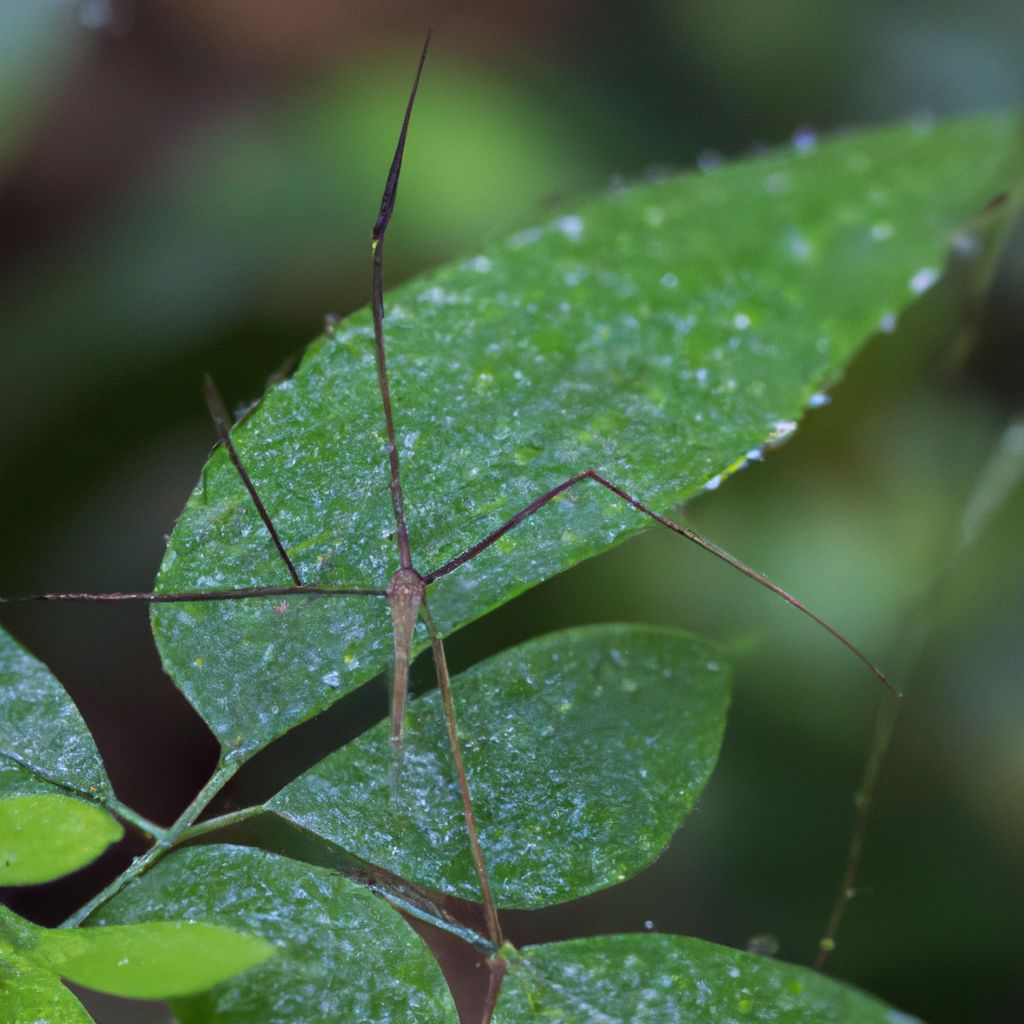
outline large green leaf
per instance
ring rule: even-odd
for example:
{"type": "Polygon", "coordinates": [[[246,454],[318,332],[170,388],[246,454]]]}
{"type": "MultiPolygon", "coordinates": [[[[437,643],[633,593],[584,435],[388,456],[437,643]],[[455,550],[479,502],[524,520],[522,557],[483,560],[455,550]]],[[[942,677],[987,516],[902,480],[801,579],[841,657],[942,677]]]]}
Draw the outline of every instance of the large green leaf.
{"type": "Polygon", "coordinates": [[[112,795],[111,787],[95,744],[80,714],[61,684],[42,663],[33,657],[4,631],[0,629],[0,771],[6,775],[5,793],[45,791],[28,782],[28,772],[61,788],[79,792],[93,799],[103,799],[112,795]],[[24,774],[14,771],[8,774],[3,770],[15,766],[28,770],[24,774]],[[24,788],[17,786],[14,779],[24,779],[24,788]]]}
{"type": "Polygon", "coordinates": [[[889,1008],[877,1000],[811,970],[691,938],[654,934],[608,936],[527,948],[511,956],[493,1024],[531,1024],[556,1020],[562,1024],[770,1024],[915,1024],[915,1019],[889,1008]]]}
{"type": "MultiPolygon", "coordinates": [[[[200,992],[263,961],[275,953],[274,945],[261,938],[220,925],[184,920],[151,921],[101,927],[48,929],[32,924],[0,905],[0,965],[10,957],[33,972],[23,977],[29,995],[36,986],[45,992],[58,985],[60,977],[109,994],[150,999],[200,992]],[[38,973],[49,974],[51,985],[36,978],[38,973]]],[[[17,989],[17,975],[14,971],[11,987],[17,989]]]]}
{"type": "Polygon", "coordinates": [[[265,960],[276,952],[272,944],[261,938],[222,926],[193,921],[144,921],[136,924],[66,929],[39,929],[33,956],[49,964],[56,973],[77,983],[110,994],[143,999],[165,998],[201,992],[265,960]]]}
{"type": "MultiPolygon", "coordinates": [[[[59,793],[23,793],[0,799],[0,886],[25,885],[51,881],[88,864],[124,835],[123,827],[99,806],[59,793]]],[[[0,771],[0,794],[2,794],[4,780],[10,778],[11,772],[0,771]]]]}
{"type": "MultiPolygon", "coordinates": [[[[983,117],[929,126],[901,125],[783,151],[713,171],[615,191],[580,210],[396,289],[388,298],[388,346],[414,562],[424,572],[439,566],[567,476],[591,465],[662,512],[715,482],[748,454],[791,429],[818,388],[834,379],[861,344],[939,278],[948,243],[993,196],[1016,183],[1021,173],[1020,130],[1015,117],[983,117]]],[[[239,450],[306,582],[383,588],[396,566],[385,445],[367,312],[363,310],[313,345],[295,378],[274,388],[235,434],[239,450]]],[[[166,668],[233,758],[252,752],[378,672],[390,657],[390,624],[379,597],[155,605],[154,629],[166,668]]],[[[430,588],[433,609],[444,630],[452,629],[645,525],[643,518],[589,481],[556,501],[478,558],[430,588]]],[[[175,529],[157,584],[164,591],[288,584],[288,578],[225,452],[217,451],[175,529]]]]}
{"type": "Polygon", "coordinates": [[[175,1016],[183,1024],[304,1024],[309,1021],[387,1021],[426,1024],[457,1024],[457,1014],[435,959],[396,912],[369,891],[335,873],[241,846],[192,847],[171,854],[111,901],[94,918],[102,924],[173,918],[202,920],[260,934],[276,946],[278,955],[203,995],[175,1001],[175,1016]]]}
{"type": "Polygon", "coordinates": [[[3,1011],[2,1020],[18,1024],[93,1024],[93,1020],[73,994],[63,986],[59,978],[51,972],[16,954],[0,951],[0,1007],[3,1011]]]}
{"type": "MultiPolygon", "coordinates": [[[[503,906],[534,907],[579,897],[632,876],[658,856],[693,805],[713,769],[721,742],[728,699],[727,677],[708,644],[678,631],[641,626],[603,625],[551,634],[496,655],[453,680],[461,737],[477,822],[496,901],[503,906]]],[[[407,724],[407,750],[398,799],[391,796],[386,722],[325,759],[269,801],[269,808],[362,858],[421,885],[473,899],[479,898],[440,700],[436,692],[412,705],[407,724]]]]}

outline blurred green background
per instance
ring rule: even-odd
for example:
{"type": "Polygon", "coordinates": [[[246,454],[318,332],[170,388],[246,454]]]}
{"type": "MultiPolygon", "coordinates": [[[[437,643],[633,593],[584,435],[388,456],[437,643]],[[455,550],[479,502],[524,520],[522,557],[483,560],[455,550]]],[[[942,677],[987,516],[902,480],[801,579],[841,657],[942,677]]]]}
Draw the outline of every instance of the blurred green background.
{"type": "MultiPolygon", "coordinates": [[[[324,314],[350,312],[369,297],[368,237],[423,32],[431,24],[436,36],[412,130],[386,274],[392,283],[548,214],[619,175],[628,179],[784,141],[796,130],[962,112],[1019,102],[1024,91],[1024,8],[1003,2],[746,0],[339,4],[333,0],[76,0],[6,0],[0,10],[0,592],[149,587],[169,528],[197,477],[212,439],[199,389],[209,370],[235,406],[259,396],[268,375],[320,331],[324,314]]],[[[987,305],[973,303],[955,279],[929,295],[868,351],[789,445],[687,508],[696,527],[797,594],[863,645],[909,692],[865,853],[864,894],[852,904],[830,970],[934,1023],[1024,1020],[1024,585],[1024,335],[1024,235],[1017,229],[987,305]]],[[[649,533],[523,597],[452,640],[455,669],[533,633],[580,621],[634,619],[680,625],[719,638],[734,651],[736,699],[721,764],[701,805],[658,864],[625,886],[546,913],[508,915],[514,942],[650,927],[739,944],[771,932],[787,960],[811,960],[839,878],[877,695],[869,676],[833,642],[747,581],[672,536],[649,533]]],[[[63,679],[93,728],[121,797],[157,821],[169,822],[211,770],[215,744],[158,668],[144,609],[39,606],[4,609],[3,622],[63,679]]],[[[58,920],[134,852],[130,842],[65,884],[8,895],[17,909],[49,924],[58,920]]],[[[161,1011],[103,1005],[104,1019],[159,1020],[161,1011]]],[[[345,713],[382,714],[387,701],[380,687],[345,713]]]]}

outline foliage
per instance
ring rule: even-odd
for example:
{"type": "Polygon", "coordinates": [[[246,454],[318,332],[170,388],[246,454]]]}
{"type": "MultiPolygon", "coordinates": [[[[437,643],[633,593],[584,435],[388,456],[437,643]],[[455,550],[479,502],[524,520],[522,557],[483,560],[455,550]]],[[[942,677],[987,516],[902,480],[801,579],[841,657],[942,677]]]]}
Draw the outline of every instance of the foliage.
{"type": "MultiPolygon", "coordinates": [[[[93,926],[48,932],[4,914],[0,990],[20,1011],[75,1022],[85,1013],[55,982],[58,975],[119,994],[180,997],[219,982],[209,993],[175,1000],[182,1021],[457,1019],[437,963],[393,907],[465,940],[506,972],[494,1020],[695,1020],[893,1021],[894,1011],[837,983],[773,961],[674,936],[616,936],[517,950],[496,947],[453,913],[451,897],[479,897],[435,698],[413,704],[401,790],[391,792],[384,727],[369,732],[298,777],[253,814],[278,826],[272,852],[219,843],[218,821],[195,824],[209,801],[253,754],[379,673],[391,655],[388,610],[379,596],[276,596],[153,604],[153,630],[167,671],[217,737],[223,756],[213,779],[170,830],[156,827],[116,800],[86,726],[55,678],[4,634],[0,641],[0,814],[13,825],[0,861],[14,883],[50,878],[86,863],[121,834],[117,818],[153,837],[153,847],[71,921],[93,926]]],[[[1013,203],[986,204],[1017,182],[1022,161],[1015,121],[993,117],[877,130],[797,147],[703,174],[615,190],[584,208],[397,289],[388,297],[388,341],[414,558],[423,572],[445,564],[538,495],[589,466],[661,512],[712,486],[786,436],[869,335],[890,330],[902,310],[940,278],[947,245],[987,257],[1013,203]]],[[[718,756],[728,695],[722,658],[704,641],[676,630],[609,624],[544,637],[515,647],[454,679],[470,784],[499,905],[534,908],[578,897],[633,876],[657,856],[694,804],[718,756]]],[[[383,589],[395,564],[368,316],[361,313],[313,344],[296,376],[274,387],[232,436],[306,584],[383,589]]],[[[430,589],[431,607],[445,634],[647,524],[613,494],[584,482],[430,589]]],[[[172,536],[156,587],[159,594],[288,586],[278,556],[223,448],[214,453],[172,536]]]]}

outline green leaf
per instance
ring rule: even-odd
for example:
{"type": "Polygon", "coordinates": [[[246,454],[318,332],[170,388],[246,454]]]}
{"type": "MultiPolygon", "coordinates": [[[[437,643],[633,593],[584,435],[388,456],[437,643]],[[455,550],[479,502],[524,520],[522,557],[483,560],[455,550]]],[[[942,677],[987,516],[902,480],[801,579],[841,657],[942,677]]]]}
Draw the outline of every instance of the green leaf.
{"type": "Polygon", "coordinates": [[[193,921],[176,920],[69,929],[40,929],[33,955],[48,962],[54,971],[77,984],[114,995],[146,999],[165,998],[201,992],[266,960],[274,954],[276,948],[264,939],[223,926],[193,921]]]}
{"type": "Polygon", "coordinates": [[[38,785],[19,790],[12,788],[15,779],[22,779],[19,772],[6,773],[4,769],[19,766],[60,787],[77,791],[94,799],[109,797],[112,791],[96,746],[80,714],[61,684],[40,661],[34,658],[5,632],[0,629],[0,774],[6,775],[5,792],[40,792],[38,785]]]}
{"type": "MultiPolygon", "coordinates": [[[[834,380],[862,343],[939,277],[949,242],[991,198],[1019,181],[1022,163],[1018,119],[995,116],[852,133],[807,149],[781,151],[713,171],[615,191],[560,219],[398,288],[386,300],[389,362],[412,550],[420,571],[435,569],[573,473],[592,466],[658,511],[666,511],[740,465],[747,454],[790,431],[816,390],[834,380]]],[[[368,314],[364,309],[312,346],[296,376],[272,390],[234,435],[238,448],[303,578],[310,583],[383,588],[397,566],[385,447],[368,314]]],[[[166,669],[213,730],[229,758],[247,755],[381,671],[391,656],[390,619],[380,597],[338,597],[157,605],[152,610],[154,630],[166,669]]],[[[477,558],[430,587],[431,608],[445,633],[649,524],[642,516],[590,480],[566,493],[477,558]]],[[[163,591],[287,585],[289,579],[226,453],[216,451],[174,532],[156,585],[163,591]]]]}
{"type": "MultiPolygon", "coordinates": [[[[452,680],[461,738],[478,827],[496,902],[505,907],[535,907],[577,898],[636,874],[660,854],[701,792],[716,762],[728,703],[728,678],[708,644],[679,631],[632,625],[600,625],[551,634],[502,652],[452,680]]],[[[391,798],[387,723],[383,723],[320,762],[270,801],[267,807],[362,858],[423,886],[476,900],[479,896],[439,695],[435,692],[411,705],[399,799],[391,798]]]]}
{"type": "Polygon", "coordinates": [[[93,1024],[93,1019],[70,991],[63,986],[57,976],[20,956],[0,953],[0,1008],[3,1012],[3,1020],[12,1024],[93,1024]]]}
{"type": "MultiPolygon", "coordinates": [[[[53,880],[78,869],[93,861],[110,845],[123,837],[124,829],[103,809],[75,798],[55,793],[15,796],[0,800],[0,885],[7,886],[35,884],[53,880]]],[[[1,780],[8,773],[0,773],[1,780]]]]}
{"type": "Polygon", "coordinates": [[[311,867],[280,857],[239,846],[190,847],[171,854],[111,901],[95,917],[103,924],[170,918],[198,919],[260,934],[276,946],[278,955],[203,995],[174,1001],[175,1016],[183,1024],[304,1024],[309,1021],[387,1021],[426,1024],[457,1024],[457,1015],[436,961],[398,914],[364,888],[331,871],[311,867]]]}
{"type": "Polygon", "coordinates": [[[895,1011],[873,998],[811,970],[691,938],[652,934],[607,936],[526,948],[510,957],[493,1024],[527,1024],[557,1020],[560,1024],[665,1024],[670,1021],[691,1024],[903,1024],[915,1024],[915,1019],[895,1011]]]}

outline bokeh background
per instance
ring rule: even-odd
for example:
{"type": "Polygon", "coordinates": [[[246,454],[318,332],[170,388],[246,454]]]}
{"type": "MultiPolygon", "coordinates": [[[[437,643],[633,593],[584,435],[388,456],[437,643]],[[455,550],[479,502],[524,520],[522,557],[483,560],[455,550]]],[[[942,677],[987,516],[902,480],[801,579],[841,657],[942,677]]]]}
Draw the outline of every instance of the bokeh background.
{"type": "MultiPolygon", "coordinates": [[[[334,0],[6,0],[0,21],[0,592],[148,588],[174,518],[196,480],[212,439],[198,385],[209,370],[235,406],[257,397],[269,375],[321,330],[324,314],[350,312],[368,299],[368,236],[422,35],[432,24],[435,40],[414,124],[386,273],[392,283],[548,214],[612,180],[692,166],[701,154],[741,155],[802,130],[962,112],[1018,103],[1024,91],[1024,7],[1000,1],[694,0],[338,3],[334,0]]],[[[955,281],[926,296],[881,343],[874,343],[789,445],[686,509],[693,524],[840,625],[909,691],[866,848],[862,894],[851,906],[830,970],[937,1024],[1024,1020],[1024,485],[1024,236],[1016,231],[986,306],[970,303],[955,281]]],[[[683,625],[725,642],[736,670],[735,705],[720,766],[700,806],[658,864],[625,886],[546,913],[508,915],[515,942],[655,927],[738,945],[771,933],[787,959],[812,960],[839,876],[878,693],[854,660],[789,609],[677,538],[648,533],[533,591],[452,640],[455,668],[531,634],[581,621],[634,619],[683,625]]],[[[213,767],[215,744],[159,669],[142,608],[5,607],[1,620],[65,681],[95,733],[121,797],[155,820],[169,823],[213,767]]],[[[54,924],[137,851],[128,843],[66,883],[6,895],[24,914],[54,924]]],[[[100,1020],[165,1020],[165,1010],[86,997],[100,1020]]],[[[387,700],[381,686],[347,707],[346,715],[383,714],[387,700]]]]}

